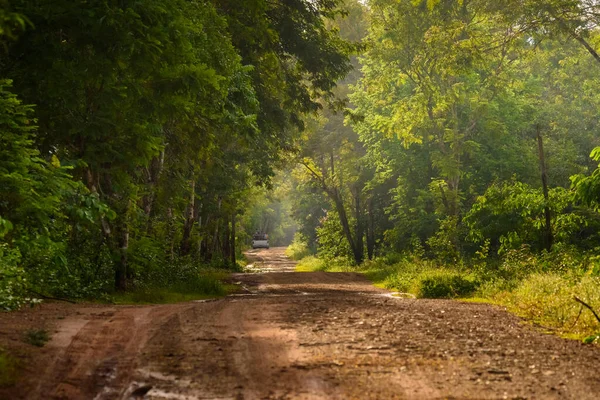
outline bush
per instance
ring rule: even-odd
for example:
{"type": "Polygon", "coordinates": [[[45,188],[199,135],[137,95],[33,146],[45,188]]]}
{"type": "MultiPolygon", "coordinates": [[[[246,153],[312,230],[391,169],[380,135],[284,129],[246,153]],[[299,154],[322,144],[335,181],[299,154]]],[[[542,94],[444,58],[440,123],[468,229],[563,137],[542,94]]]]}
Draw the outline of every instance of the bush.
{"type": "Polygon", "coordinates": [[[311,255],[311,251],[302,236],[297,233],[296,234],[291,244],[286,248],[285,253],[286,256],[293,260],[300,260],[311,255]]]}
{"type": "Polygon", "coordinates": [[[413,294],[417,297],[424,298],[451,298],[467,296],[473,294],[479,283],[472,274],[467,274],[458,270],[441,267],[440,262],[405,255],[401,257],[396,254],[392,258],[399,261],[389,266],[387,257],[365,262],[361,270],[366,276],[377,284],[391,290],[413,294]]]}
{"type": "Polygon", "coordinates": [[[477,289],[477,282],[473,277],[457,271],[442,269],[434,270],[424,271],[417,276],[410,291],[419,298],[451,298],[462,297],[470,295],[477,289]]]}

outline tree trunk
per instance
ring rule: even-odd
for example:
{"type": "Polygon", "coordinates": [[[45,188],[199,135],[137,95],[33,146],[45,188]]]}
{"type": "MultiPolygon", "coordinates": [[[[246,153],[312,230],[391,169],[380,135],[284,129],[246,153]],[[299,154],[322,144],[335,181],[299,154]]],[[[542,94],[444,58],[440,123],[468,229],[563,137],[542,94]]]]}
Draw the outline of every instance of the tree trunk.
{"type": "Polygon", "coordinates": [[[235,212],[236,211],[232,212],[231,221],[231,252],[230,257],[232,266],[236,266],[236,214],[235,212]]]}
{"type": "Polygon", "coordinates": [[[191,192],[188,206],[186,219],[183,228],[183,232],[180,249],[180,254],[183,256],[189,255],[191,247],[191,242],[190,238],[192,229],[195,221],[194,215],[195,207],[195,180],[196,179],[192,178],[191,183],[191,192]]]}
{"type": "Polygon", "coordinates": [[[368,200],[368,218],[366,234],[367,254],[368,259],[372,260],[374,255],[375,239],[375,226],[374,209],[373,205],[374,201],[372,197],[368,200]]]}
{"type": "Polygon", "coordinates": [[[149,187],[150,193],[142,198],[142,202],[145,214],[148,220],[147,221],[146,229],[147,235],[151,233],[153,229],[154,204],[156,196],[158,182],[164,168],[165,154],[165,150],[163,149],[158,157],[153,158],[147,171],[147,184],[149,187]]]}
{"type": "Polygon", "coordinates": [[[224,230],[223,235],[222,250],[223,260],[229,260],[229,259],[231,255],[231,249],[230,242],[231,238],[230,235],[229,218],[224,218],[224,230]]]}
{"type": "Polygon", "coordinates": [[[338,191],[334,188],[334,192],[332,195],[340,221],[344,233],[353,253],[353,257],[356,264],[358,265],[362,264],[364,256],[363,254],[362,247],[359,250],[352,235],[345,208],[342,200],[339,195],[338,191]]]}
{"type": "Polygon", "coordinates": [[[121,228],[119,234],[118,240],[119,254],[119,259],[117,262],[115,269],[115,286],[117,290],[122,291],[127,289],[128,267],[128,259],[127,255],[129,242],[129,231],[126,222],[121,228]]]}
{"type": "Polygon", "coordinates": [[[128,200],[124,209],[117,218],[115,232],[116,236],[112,241],[116,246],[113,251],[115,262],[114,268],[115,272],[115,288],[118,290],[126,290],[128,286],[128,279],[132,278],[128,269],[128,258],[129,236],[129,209],[131,204],[131,200],[128,200]]]}
{"type": "Polygon", "coordinates": [[[218,198],[217,211],[217,216],[213,219],[215,219],[215,229],[214,233],[212,246],[210,258],[217,252],[219,245],[220,240],[219,237],[220,211],[221,209],[222,199],[218,198]]]}
{"type": "Polygon", "coordinates": [[[536,128],[540,166],[543,191],[545,202],[544,210],[545,218],[545,227],[544,244],[547,251],[551,250],[553,243],[553,236],[551,222],[551,215],[549,203],[549,199],[548,182],[547,173],[543,143],[540,126],[538,125],[536,128]]]}
{"type": "Polygon", "coordinates": [[[356,250],[355,261],[361,260],[358,264],[363,263],[364,257],[364,220],[363,211],[361,207],[361,191],[357,186],[355,189],[355,196],[354,200],[355,206],[355,216],[356,220],[355,235],[356,250]]]}

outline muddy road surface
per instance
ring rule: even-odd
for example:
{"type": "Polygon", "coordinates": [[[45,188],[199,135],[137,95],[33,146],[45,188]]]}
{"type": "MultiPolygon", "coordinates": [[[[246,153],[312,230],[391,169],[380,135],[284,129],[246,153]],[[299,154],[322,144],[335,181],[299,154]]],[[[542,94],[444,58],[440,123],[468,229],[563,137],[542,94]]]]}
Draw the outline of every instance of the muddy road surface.
{"type": "Polygon", "coordinates": [[[35,309],[0,315],[0,346],[20,356],[24,372],[15,386],[0,389],[0,399],[155,399],[596,399],[600,398],[600,349],[544,334],[497,307],[448,301],[400,299],[374,287],[360,275],[352,273],[294,273],[294,263],[284,257],[282,247],[248,252],[253,273],[233,275],[233,280],[242,287],[239,293],[219,300],[156,306],[107,306],[46,304],[35,309]],[[40,350],[21,341],[23,330],[42,325],[53,333],[51,341],[40,350]]]}

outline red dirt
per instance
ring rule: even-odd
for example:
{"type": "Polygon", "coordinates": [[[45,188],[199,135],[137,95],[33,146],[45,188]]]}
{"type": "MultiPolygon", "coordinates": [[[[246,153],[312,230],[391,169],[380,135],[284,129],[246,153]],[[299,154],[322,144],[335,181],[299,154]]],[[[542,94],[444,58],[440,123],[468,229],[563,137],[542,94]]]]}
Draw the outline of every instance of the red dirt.
{"type": "Polygon", "coordinates": [[[393,298],[373,286],[360,275],[351,273],[290,273],[294,264],[283,257],[283,248],[249,252],[248,257],[254,260],[255,274],[236,274],[232,277],[245,289],[241,293],[213,301],[141,307],[46,304],[31,310],[0,314],[0,346],[20,359],[23,369],[20,380],[12,387],[0,389],[0,399],[249,399],[595,399],[600,397],[600,349],[544,334],[497,307],[440,300],[417,300],[393,298]],[[23,331],[32,328],[50,329],[54,338],[40,350],[22,342],[23,331]]]}

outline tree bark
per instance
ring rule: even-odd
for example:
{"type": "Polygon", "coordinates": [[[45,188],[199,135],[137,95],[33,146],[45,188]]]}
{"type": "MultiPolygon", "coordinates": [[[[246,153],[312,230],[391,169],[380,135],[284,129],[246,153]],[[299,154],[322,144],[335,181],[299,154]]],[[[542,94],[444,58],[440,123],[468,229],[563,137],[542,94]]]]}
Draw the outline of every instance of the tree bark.
{"type": "Polygon", "coordinates": [[[367,255],[368,259],[372,260],[374,255],[375,239],[375,234],[374,201],[372,197],[368,200],[368,219],[366,233],[367,255]]]}
{"type": "Polygon", "coordinates": [[[364,256],[363,252],[362,247],[359,249],[351,231],[346,212],[343,202],[337,190],[335,188],[332,196],[338,213],[344,234],[351,248],[353,255],[354,260],[357,265],[361,265],[364,260],[364,256]]]}
{"type": "Polygon", "coordinates": [[[115,270],[115,285],[116,289],[122,291],[127,289],[128,267],[128,258],[129,232],[127,224],[121,227],[119,234],[118,242],[119,250],[119,260],[117,263],[115,270]]]}
{"type": "Polygon", "coordinates": [[[190,253],[191,243],[190,236],[191,238],[191,233],[195,220],[194,216],[195,206],[195,180],[196,179],[192,178],[191,183],[191,192],[188,206],[186,219],[184,223],[183,229],[183,233],[180,248],[180,253],[183,257],[190,253]]]}
{"type": "Polygon", "coordinates": [[[547,172],[543,144],[543,140],[539,124],[536,128],[540,166],[543,192],[545,203],[544,209],[545,219],[545,228],[544,243],[547,251],[551,250],[553,243],[553,236],[551,222],[551,214],[549,204],[549,196],[547,172]]]}
{"type": "Polygon", "coordinates": [[[363,211],[361,207],[361,191],[357,186],[355,189],[355,196],[354,200],[356,224],[355,229],[355,236],[356,250],[354,251],[355,255],[355,260],[359,266],[364,260],[364,220],[363,211]]]}
{"type": "Polygon", "coordinates": [[[232,266],[236,266],[236,212],[234,211],[231,216],[231,239],[230,243],[231,247],[231,251],[230,258],[232,266]]]}
{"type": "Polygon", "coordinates": [[[224,230],[223,234],[222,251],[223,259],[228,261],[231,255],[231,247],[230,242],[231,238],[230,234],[229,219],[227,215],[224,219],[224,230]]]}

